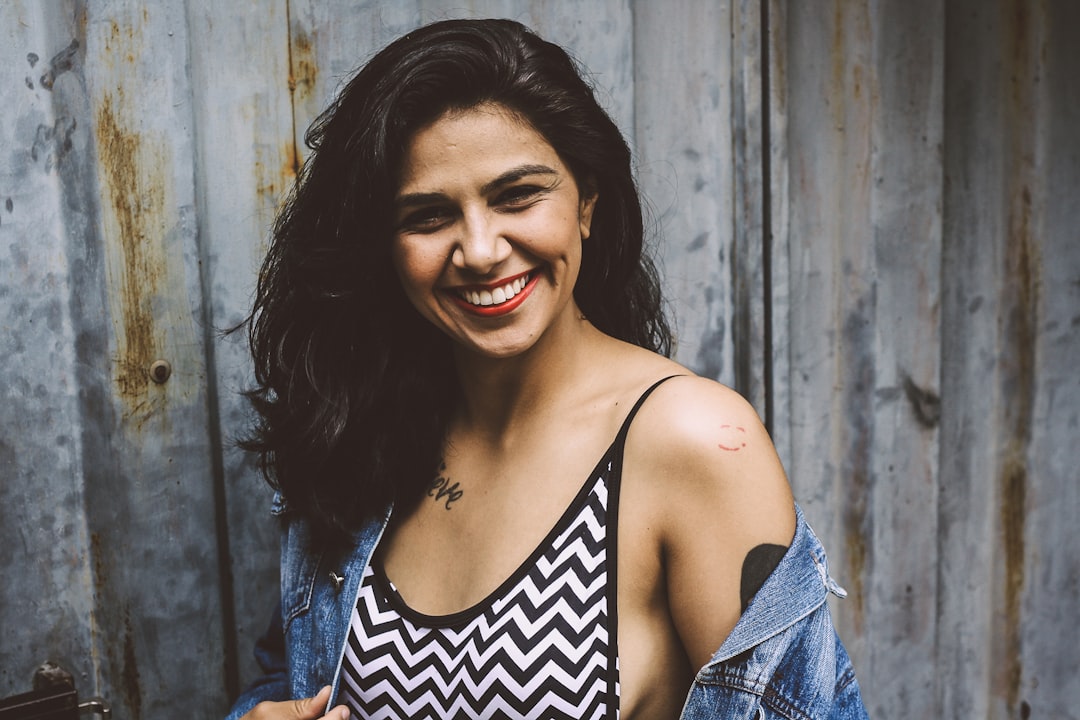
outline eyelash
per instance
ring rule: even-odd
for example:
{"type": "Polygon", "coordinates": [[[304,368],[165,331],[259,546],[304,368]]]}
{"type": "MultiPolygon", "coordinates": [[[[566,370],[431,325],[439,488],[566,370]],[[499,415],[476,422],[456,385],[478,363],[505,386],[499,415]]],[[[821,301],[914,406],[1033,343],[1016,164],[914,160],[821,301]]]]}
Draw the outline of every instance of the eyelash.
{"type": "MultiPolygon", "coordinates": [[[[406,217],[400,224],[400,229],[418,233],[433,232],[439,230],[454,211],[448,207],[433,206],[419,209],[406,217]]],[[[544,189],[533,185],[520,185],[509,188],[498,195],[495,200],[494,205],[506,212],[515,212],[527,209],[544,189]]]]}
{"type": "Polygon", "coordinates": [[[449,215],[445,208],[437,207],[425,208],[408,215],[401,223],[399,227],[403,230],[408,230],[416,232],[433,232],[439,228],[449,215]]]}
{"type": "Polygon", "coordinates": [[[497,200],[497,204],[502,205],[512,205],[524,203],[533,199],[542,192],[542,188],[530,185],[522,185],[513,187],[500,194],[497,200]]]}

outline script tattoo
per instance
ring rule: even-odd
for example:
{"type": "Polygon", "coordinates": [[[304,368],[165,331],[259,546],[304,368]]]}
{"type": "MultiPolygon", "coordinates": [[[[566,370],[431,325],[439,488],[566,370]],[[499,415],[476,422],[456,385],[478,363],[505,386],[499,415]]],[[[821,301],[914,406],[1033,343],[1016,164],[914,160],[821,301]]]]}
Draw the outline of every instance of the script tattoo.
{"type": "Polygon", "coordinates": [[[445,468],[446,470],[445,462],[440,465],[438,476],[430,483],[427,493],[428,497],[433,497],[438,501],[442,501],[445,497],[445,510],[451,510],[451,504],[461,498],[463,491],[459,489],[459,482],[454,482],[451,486],[450,478],[446,477],[445,468]]]}

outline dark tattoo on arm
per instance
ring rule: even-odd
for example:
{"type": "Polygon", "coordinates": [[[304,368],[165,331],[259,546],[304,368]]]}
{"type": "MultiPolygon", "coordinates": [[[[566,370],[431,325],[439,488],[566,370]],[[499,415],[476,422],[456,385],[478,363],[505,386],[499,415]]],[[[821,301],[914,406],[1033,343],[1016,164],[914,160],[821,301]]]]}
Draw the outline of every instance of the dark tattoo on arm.
{"type": "Polygon", "coordinates": [[[742,569],[740,594],[741,604],[741,610],[745,612],[751,599],[758,591],[786,553],[788,548],[784,546],[773,544],[760,544],[751,550],[745,558],[742,569]]]}
{"type": "Polygon", "coordinates": [[[459,483],[457,482],[450,484],[450,478],[446,477],[445,469],[446,469],[445,463],[441,463],[439,469],[438,475],[430,484],[427,493],[428,497],[433,497],[438,501],[442,501],[445,497],[445,510],[451,510],[451,504],[461,498],[463,494],[463,490],[459,489],[459,483]]]}

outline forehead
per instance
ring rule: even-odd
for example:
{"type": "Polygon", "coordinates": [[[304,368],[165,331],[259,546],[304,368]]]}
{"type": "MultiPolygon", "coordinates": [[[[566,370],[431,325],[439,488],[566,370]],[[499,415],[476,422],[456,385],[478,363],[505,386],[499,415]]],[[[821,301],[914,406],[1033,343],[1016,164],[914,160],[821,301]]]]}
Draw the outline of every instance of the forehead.
{"type": "Polygon", "coordinates": [[[412,135],[403,159],[399,192],[440,191],[453,184],[472,182],[484,183],[513,167],[529,164],[543,164],[561,173],[567,172],[556,151],[532,125],[518,114],[498,104],[486,103],[471,108],[450,110],[412,135]]]}

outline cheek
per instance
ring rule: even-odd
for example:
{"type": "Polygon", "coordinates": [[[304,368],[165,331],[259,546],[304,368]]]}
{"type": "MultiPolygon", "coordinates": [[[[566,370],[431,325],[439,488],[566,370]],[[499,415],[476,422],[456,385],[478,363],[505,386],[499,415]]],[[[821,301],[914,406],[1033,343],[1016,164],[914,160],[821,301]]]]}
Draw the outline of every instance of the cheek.
{"type": "Polygon", "coordinates": [[[406,294],[414,304],[419,304],[424,296],[428,295],[438,279],[445,261],[434,247],[425,247],[420,243],[395,241],[392,250],[392,260],[395,272],[406,294]]]}
{"type": "Polygon", "coordinates": [[[530,251],[549,260],[572,259],[580,256],[582,237],[580,230],[579,218],[575,208],[561,208],[556,212],[530,219],[529,223],[520,227],[523,236],[529,239],[527,244],[530,251]]]}

